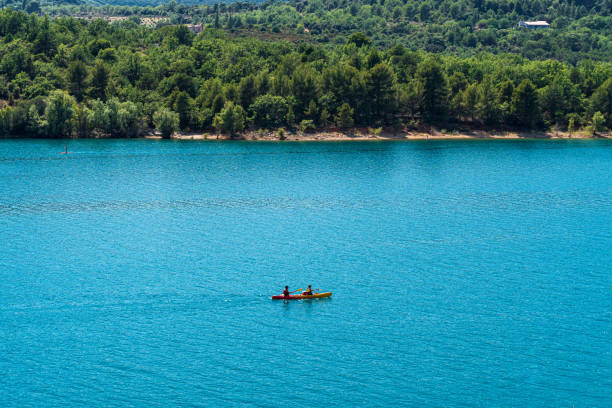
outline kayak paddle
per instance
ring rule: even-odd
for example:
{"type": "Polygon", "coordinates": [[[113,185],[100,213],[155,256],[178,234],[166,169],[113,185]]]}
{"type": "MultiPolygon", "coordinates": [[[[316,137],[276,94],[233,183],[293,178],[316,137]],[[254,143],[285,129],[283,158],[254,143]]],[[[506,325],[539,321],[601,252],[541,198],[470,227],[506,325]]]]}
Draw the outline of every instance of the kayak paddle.
{"type": "Polygon", "coordinates": [[[304,290],[301,288],[298,289],[290,292],[288,293],[293,293],[304,290]]]}

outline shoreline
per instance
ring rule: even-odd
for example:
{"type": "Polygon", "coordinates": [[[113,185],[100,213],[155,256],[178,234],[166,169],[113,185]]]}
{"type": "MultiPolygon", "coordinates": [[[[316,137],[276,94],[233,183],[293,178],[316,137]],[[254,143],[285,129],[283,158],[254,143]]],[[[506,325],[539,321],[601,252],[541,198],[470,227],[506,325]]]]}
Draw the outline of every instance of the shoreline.
{"type": "Polygon", "coordinates": [[[185,140],[202,141],[251,141],[274,142],[312,142],[389,141],[464,140],[612,140],[612,132],[600,132],[594,135],[584,131],[573,132],[570,136],[569,132],[507,131],[492,132],[488,131],[446,132],[435,131],[431,133],[415,131],[381,132],[376,134],[367,130],[358,129],[350,131],[284,132],[284,136],[281,138],[278,131],[250,131],[237,134],[232,137],[226,134],[211,132],[175,132],[170,138],[164,139],[159,132],[153,131],[134,137],[115,137],[99,133],[93,133],[84,137],[73,137],[53,138],[34,135],[0,137],[0,140],[22,140],[26,139],[49,140],[82,140],[95,139],[170,140],[181,141],[185,140]]]}
{"type": "MultiPolygon", "coordinates": [[[[504,132],[473,131],[467,132],[446,132],[434,131],[430,133],[414,131],[400,131],[396,133],[388,132],[381,132],[377,134],[364,130],[357,129],[352,131],[326,131],[306,133],[285,131],[282,138],[277,131],[253,131],[243,132],[232,137],[227,134],[199,132],[175,132],[169,140],[185,140],[218,141],[228,140],[243,141],[278,141],[294,142],[331,141],[401,141],[442,140],[599,140],[612,139],[612,134],[609,132],[592,135],[586,132],[575,132],[571,134],[567,132],[539,132],[535,131],[525,132],[512,131],[504,132]]],[[[161,135],[153,133],[143,137],[147,139],[162,139],[161,135]]]]}

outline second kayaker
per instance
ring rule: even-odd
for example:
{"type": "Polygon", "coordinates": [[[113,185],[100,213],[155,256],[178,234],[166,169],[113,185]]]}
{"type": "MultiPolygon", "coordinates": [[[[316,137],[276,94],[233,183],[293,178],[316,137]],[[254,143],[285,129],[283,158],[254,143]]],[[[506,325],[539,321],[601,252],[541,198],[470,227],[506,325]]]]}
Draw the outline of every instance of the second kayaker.
{"type": "Polygon", "coordinates": [[[303,296],[304,295],[312,296],[313,294],[312,290],[311,285],[308,285],[308,288],[303,292],[303,296]]]}

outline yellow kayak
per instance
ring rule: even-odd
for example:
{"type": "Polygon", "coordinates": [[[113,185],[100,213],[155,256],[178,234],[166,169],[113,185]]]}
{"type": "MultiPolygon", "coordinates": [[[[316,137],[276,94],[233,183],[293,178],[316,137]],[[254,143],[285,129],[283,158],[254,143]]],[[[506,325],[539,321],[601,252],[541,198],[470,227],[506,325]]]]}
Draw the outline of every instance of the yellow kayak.
{"type": "Polygon", "coordinates": [[[312,295],[294,295],[284,296],[282,295],[272,296],[272,299],[277,300],[295,300],[306,299],[325,298],[330,297],[332,296],[332,292],[324,292],[322,293],[315,293],[312,295]]]}

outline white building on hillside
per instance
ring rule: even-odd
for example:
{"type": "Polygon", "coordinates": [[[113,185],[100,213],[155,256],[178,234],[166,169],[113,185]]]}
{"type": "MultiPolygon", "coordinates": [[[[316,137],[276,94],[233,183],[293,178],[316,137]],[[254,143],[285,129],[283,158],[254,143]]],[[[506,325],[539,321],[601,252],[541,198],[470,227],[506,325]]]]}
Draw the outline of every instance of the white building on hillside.
{"type": "Polygon", "coordinates": [[[550,24],[545,21],[520,21],[518,25],[520,26],[518,27],[524,27],[532,29],[543,28],[549,28],[550,24]]]}

